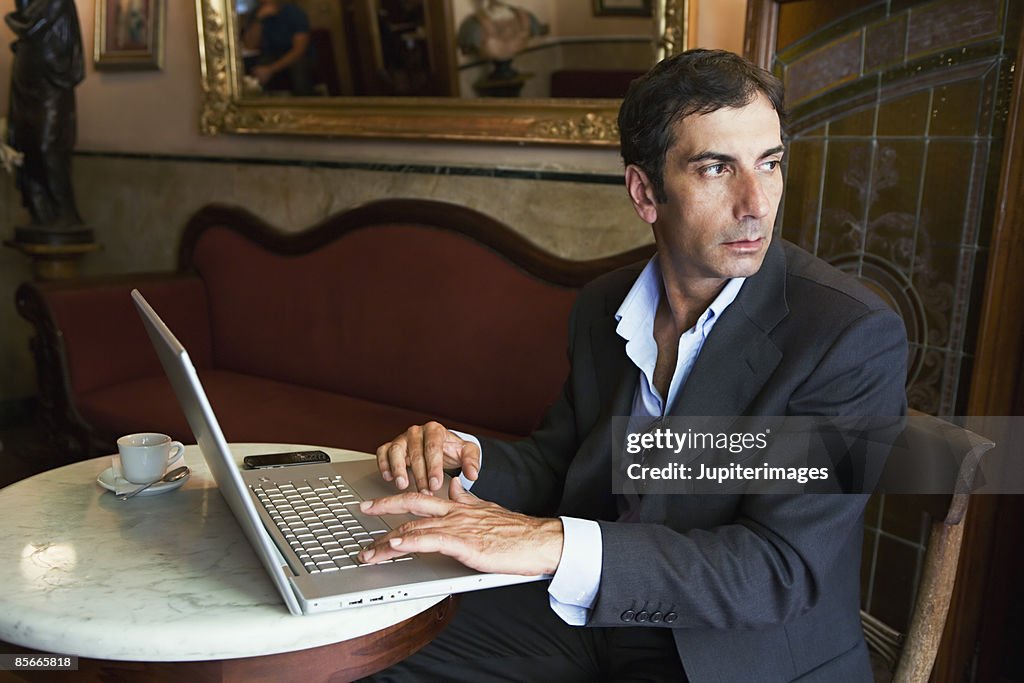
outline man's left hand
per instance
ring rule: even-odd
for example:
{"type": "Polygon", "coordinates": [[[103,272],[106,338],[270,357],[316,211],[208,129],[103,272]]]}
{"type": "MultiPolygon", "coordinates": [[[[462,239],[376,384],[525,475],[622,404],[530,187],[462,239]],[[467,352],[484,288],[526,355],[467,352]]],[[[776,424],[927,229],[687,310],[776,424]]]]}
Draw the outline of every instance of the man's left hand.
{"type": "Polygon", "coordinates": [[[266,65],[259,65],[252,68],[252,75],[258,80],[261,85],[266,85],[274,75],[274,70],[270,67],[266,65]]]}
{"type": "Polygon", "coordinates": [[[477,571],[526,575],[554,574],[561,557],[563,532],[561,520],[537,518],[519,514],[478,498],[465,490],[458,478],[452,478],[449,490],[449,500],[421,493],[404,493],[361,503],[361,511],[374,515],[411,513],[423,518],[408,522],[393,530],[360,553],[360,561],[374,563],[411,553],[437,552],[448,556],[477,571]]]}

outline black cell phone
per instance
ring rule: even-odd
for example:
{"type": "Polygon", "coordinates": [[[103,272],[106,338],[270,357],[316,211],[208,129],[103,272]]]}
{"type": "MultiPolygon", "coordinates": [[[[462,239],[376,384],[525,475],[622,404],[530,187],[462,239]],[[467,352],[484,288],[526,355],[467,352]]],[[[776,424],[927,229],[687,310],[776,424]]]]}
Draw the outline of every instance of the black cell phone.
{"type": "Polygon", "coordinates": [[[243,457],[243,464],[246,469],[270,468],[319,463],[330,463],[331,459],[324,451],[313,450],[257,455],[251,455],[243,457]]]}

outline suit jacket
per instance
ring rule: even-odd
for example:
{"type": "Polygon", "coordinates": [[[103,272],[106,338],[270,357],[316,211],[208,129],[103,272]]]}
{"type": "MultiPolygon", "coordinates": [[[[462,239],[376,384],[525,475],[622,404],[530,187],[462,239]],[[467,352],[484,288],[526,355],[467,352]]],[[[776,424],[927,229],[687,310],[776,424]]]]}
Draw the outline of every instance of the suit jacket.
{"type": "MultiPolygon", "coordinates": [[[[605,275],[583,289],[570,317],[570,377],[536,433],[514,444],[482,439],[486,462],[473,493],[529,514],[559,514],[599,520],[603,542],[602,582],[587,626],[672,628],[679,654],[690,681],[868,681],[871,675],[859,620],[859,579],[864,495],[647,495],[642,498],[639,523],[620,523],[612,482],[612,417],[629,415],[639,373],[625,355],[625,341],[615,333],[615,312],[643,267],[643,263],[605,275]],[[634,614],[661,612],[660,621],[637,623],[634,614]]],[[[907,341],[900,317],[856,281],[791,244],[777,240],[770,247],[760,271],[750,278],[711,332],[670,413],[674,415],[904,415],[907,341]]]]}

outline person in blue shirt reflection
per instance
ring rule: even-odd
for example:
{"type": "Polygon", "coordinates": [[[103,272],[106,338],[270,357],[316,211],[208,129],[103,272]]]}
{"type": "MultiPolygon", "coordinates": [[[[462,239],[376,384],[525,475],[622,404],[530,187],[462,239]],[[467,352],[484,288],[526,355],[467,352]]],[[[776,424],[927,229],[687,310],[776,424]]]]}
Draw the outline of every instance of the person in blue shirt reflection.
{"type": "Polygon", "coordinates": [[[245,47],[251,50],[258,50],[258,54],[246,62],[247,70],[259,83],[265,91],[288,91],[295,95],[305,96],[313,94],[313,61],[310,43],[310,24],[307,14],[293,3],[280,0],[260,0],[259,6],[243,22],[242,40],[245,47]]]}

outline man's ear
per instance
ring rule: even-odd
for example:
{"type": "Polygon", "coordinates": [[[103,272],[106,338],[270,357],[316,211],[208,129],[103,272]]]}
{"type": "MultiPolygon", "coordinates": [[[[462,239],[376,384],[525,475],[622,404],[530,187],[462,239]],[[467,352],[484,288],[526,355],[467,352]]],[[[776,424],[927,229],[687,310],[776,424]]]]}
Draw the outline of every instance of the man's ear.
{"type": "Polygon", "coordinates": [[[629,164],[625,170],[625,184],[632,203],[640,219],[649,224],[653,225],[657,218],[657,204],[653,186],[645,172],[635,164],[629,164]]]}

